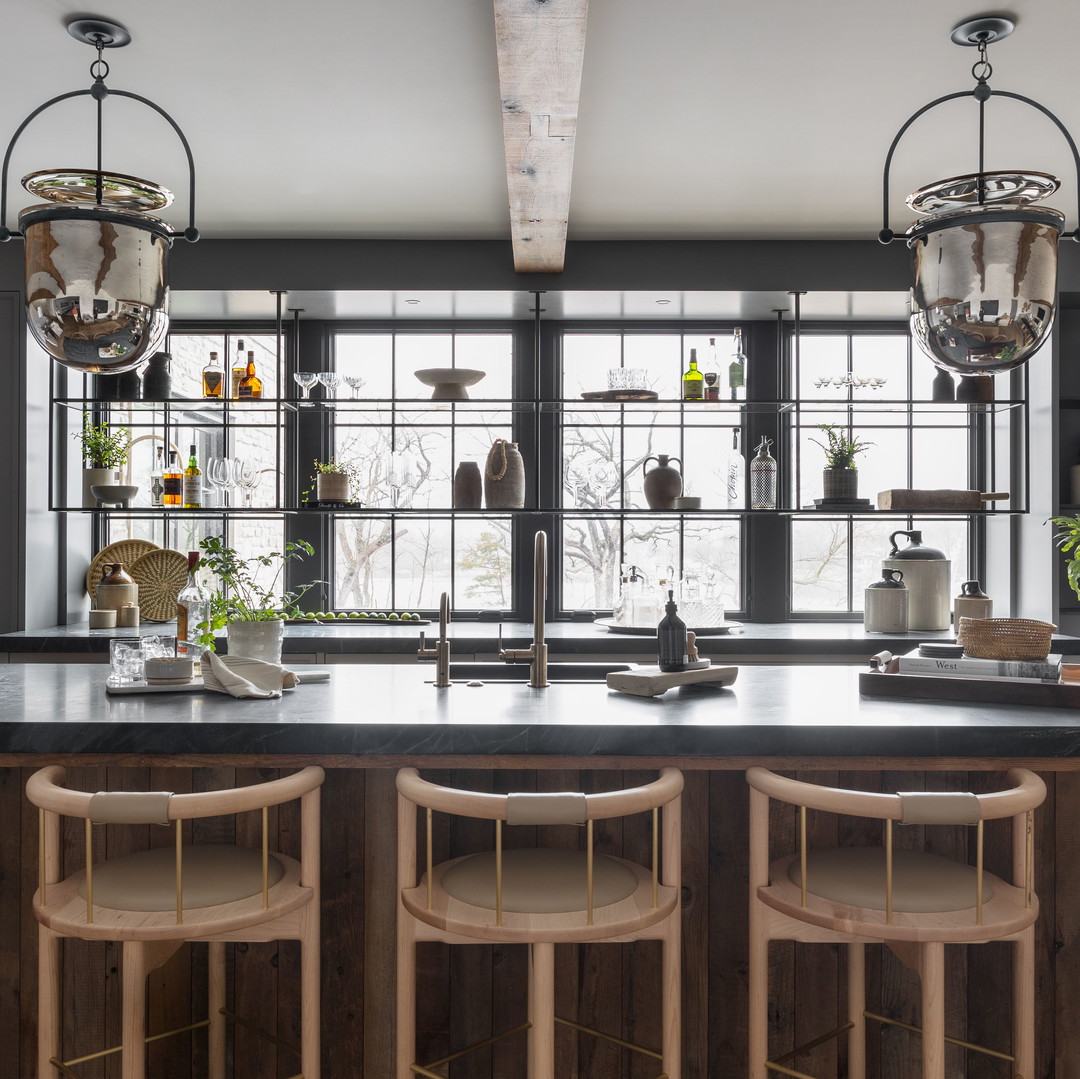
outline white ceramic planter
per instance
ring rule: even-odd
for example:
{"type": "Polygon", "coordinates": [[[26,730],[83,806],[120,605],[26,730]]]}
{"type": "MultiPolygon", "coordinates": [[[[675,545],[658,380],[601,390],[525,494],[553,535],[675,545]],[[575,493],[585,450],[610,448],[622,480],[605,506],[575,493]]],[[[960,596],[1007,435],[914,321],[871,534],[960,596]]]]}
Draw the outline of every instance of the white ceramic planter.
{"type": "Polygon", "coordinates": [[[120,480],[119,470],[104,468],[84,468],[83,473],[82,504],[83,508],[96,508],[97,500],[90,488],[95,485],[119,484],[120,480]]]}
{"type": "Polygon", "coordinates": [[[284,631],[284,621],[279,619],[271,621],[251,621],[229,622],[227,626],[228,653],[277,664],[281,663],[281,654],[284,631]]]}

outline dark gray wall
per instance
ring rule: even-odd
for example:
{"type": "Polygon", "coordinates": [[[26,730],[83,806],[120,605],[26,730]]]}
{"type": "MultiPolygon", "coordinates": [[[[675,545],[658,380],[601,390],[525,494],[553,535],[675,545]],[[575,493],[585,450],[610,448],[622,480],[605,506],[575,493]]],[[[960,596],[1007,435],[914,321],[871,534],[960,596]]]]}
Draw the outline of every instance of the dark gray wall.
{"type": "Polygon", "coordinates": [[[0,633],[22,628],[23,620],[22,572],[25,564],[23,522],[25,511],[25,477],[26,443],[24,421],[25,384],[24,379],[25,361],[23,343],[25,336],[21,295],[19,291],[0,291],[0,418],[0,457],[6,464],[0,471],[0,633]]]}

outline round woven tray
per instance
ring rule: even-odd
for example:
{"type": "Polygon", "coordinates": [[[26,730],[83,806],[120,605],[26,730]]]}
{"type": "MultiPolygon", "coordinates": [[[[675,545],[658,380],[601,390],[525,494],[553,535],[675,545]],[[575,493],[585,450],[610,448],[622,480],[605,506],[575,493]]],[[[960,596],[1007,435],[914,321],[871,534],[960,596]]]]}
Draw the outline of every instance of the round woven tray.
{"type": "Polygon", "coordinates": [[[176,620],[176,600],[188,577],[188,557],[177,550],[158,549],[149,552],[136,559],[127,569],[139,587],[140,618],[145,621],[166,622],[176,620]]]}
{"type": "Polygon", "coordinates": [[[1037,620],[1006,618],[974,619],[962,615],[959,621],[957,640],[964,649],[964,655],[974,658],[1005,660],[1042,660],[1049,654],[1051,646],[1051,636],[1057,625],[1037,620]]]}
{"type": "Polygon", "coordinates": [[[121,562],[130,573],[131,564],[144,554],[160,549],[158,545],[150,541],[139,539],[125,539],[110,544],[103,548],[92,560],[86,574],[86,590],[93,602],[96,588],[102,577],[103,564],[121,562]]]}

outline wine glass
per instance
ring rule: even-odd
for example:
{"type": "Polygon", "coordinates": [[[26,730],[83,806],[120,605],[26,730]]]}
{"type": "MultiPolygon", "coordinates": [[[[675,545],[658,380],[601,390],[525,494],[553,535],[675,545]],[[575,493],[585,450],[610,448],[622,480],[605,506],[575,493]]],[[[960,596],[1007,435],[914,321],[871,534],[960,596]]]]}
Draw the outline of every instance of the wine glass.
{"type": "Polygon", "coordinates": [[[588,479],[588,486],[595,500],[597,509],[609,509],[608,496],[608,490],[614,478],[614,471],[609,462],[599,461],[591,468],[588,479]]]}
{"type": "Polygon", "coordinates": [[[253,462],[237,458],[232,461],[231,475],[233,483],[243,490],[246,507],[251,508],[254,489],[258,484],[260,476],[256,470],[253,462]]]}
{"type": "Polygon", "coordinates": [[[228,457],[213,456],[208,459],[206,467],[206,477],[211,486],[220,492],[218,496],[218,504],[226,507],[228,503],[227,492],[232,480],[231,473],[231,461],[228,457]]]}
{"type": "Polygon", "coordinates": [[[297,371],[293,373],[293,378],[297,384],[301,387],[303,400],[310,400],[310,389],[319,381],[319,377],[315,372],[301,371],[297,371]]]}
{"type": "Polygon", "coordinates": [[[354,376],[345,376],[344,379],[349,386],[352,392],[352,400],[359,398],[359,391],[366,382],[362,377],[354,376]]]}
{"type": "Polygon", "coordinates": [[[387,464],[387,478],[390,489],[393,508],[411,508],[417,474],[415,457],[410,450],[400,450],[390,453],[387,464]]]}
{"type": "Polygon", "coordinates": [[[327,391],[325,395],[327,399],[335,398],[337,394],[337,387],[342,377],[337,372],[331,371],[323,371],[317,373],[317,380],[323,384],[327,391]]]}

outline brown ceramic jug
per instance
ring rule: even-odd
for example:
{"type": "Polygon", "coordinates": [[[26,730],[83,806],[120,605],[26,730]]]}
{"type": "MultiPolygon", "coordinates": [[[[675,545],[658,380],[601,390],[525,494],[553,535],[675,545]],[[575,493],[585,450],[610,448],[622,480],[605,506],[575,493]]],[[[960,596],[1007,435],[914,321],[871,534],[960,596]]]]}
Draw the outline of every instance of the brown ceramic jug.
{"type": "Polygon", "coordinates": [[[106,563],[103,567],[103,577],[96,587],[95,600],[95,608],[101,610],[113,609],[118,611],[126,604],[138,605],[139,586],[124,569],[122,563],[106,563]]]}
{"type": "Polygon", "coordinates": [[[675,499],[681,496],[683,488],[681,472],[668,463],[676,460],[681,467],[681,459],[663,454],[653,457],[648,457],[643,464],[644,481],[643,488],[645,497],[650,509],[659,510],[670,510],[675,508],[675,499]],[[653,460],[657,461],[657,466],[650,470],[646,467],[653,460]]]}

